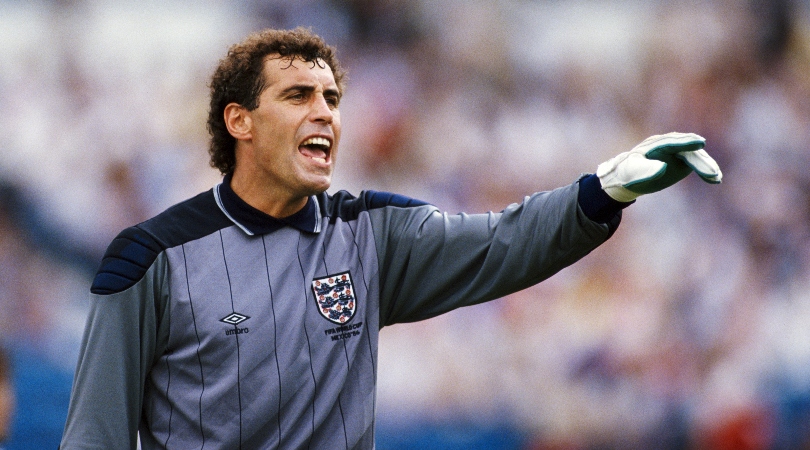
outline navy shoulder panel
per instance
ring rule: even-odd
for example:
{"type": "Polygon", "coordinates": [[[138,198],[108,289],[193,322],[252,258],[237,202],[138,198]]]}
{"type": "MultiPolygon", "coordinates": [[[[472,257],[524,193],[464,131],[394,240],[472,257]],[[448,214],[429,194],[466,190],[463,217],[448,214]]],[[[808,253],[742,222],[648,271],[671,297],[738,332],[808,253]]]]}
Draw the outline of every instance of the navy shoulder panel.
{"type": "Polygon", "coordinates": [[[136,226],[125,230],[116,237],[109,246],[102,260],[101,265],[94,279],[91,289],[91,293],[104,295],[122,291],[130,287],[140,280],[163,249],[155,239],[136,226]]]}
{"type": "Polygon", "coordinates": [[[218,230],[234,225],[217,205],[211,189],[192,198],[173,206],[157,216],[137,226],[154,237],[164,249],[174,247],[208,235],[218,230]]]}
{"type": "Polygon", "coordinates": [[[429,203],[398,194],[368,190],[361,192],[360,197],[355,197],[347,192],[343,191],[338,192],[333,196],[329,197],[328,205],[324,213],[329,217],[332,223],[338,218],[346,221],[355,220],[361,212],[386,207],[398,207],[402,208],[424,206],[429,205],[429,203]]]}
{"type": "Polygon", "coordinates": [[[364,192],[368,209],[373,209],[390,206],[397,207],[412,207],[429,205],[428,203],[423,201],[397,194],[385,192],[369,191],[364,192]]]}
{"type": "Polygon", "coordinates": [[[91,292],[95,294],[106,295],[123,291],[137,283],[144,275],[160,253],[164,250],[200,238],[233,224],[217,206],[212,192],[210,190],[174,206],[155,217],[121,232],[108,247],[92,285],[91,292]]]}

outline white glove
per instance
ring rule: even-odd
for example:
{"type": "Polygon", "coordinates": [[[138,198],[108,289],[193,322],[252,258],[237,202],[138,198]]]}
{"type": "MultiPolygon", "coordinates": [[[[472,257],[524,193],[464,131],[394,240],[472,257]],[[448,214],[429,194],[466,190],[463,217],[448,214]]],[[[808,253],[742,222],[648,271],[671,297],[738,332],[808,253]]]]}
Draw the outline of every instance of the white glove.
{"type": "Polygon", "coordinates": [[[662,135],[651,136],[629,151],[622,153],[598,166],[596,174],[600,181],[603,190],[613,199],[622,202],[631,202],[641,195],[659,191],[676,183],[694,171],[706,182],[714,184],[721,183],[722,173],[716,161],[704,150],[705,139],[697,134],[672,132],[662,135]]]}

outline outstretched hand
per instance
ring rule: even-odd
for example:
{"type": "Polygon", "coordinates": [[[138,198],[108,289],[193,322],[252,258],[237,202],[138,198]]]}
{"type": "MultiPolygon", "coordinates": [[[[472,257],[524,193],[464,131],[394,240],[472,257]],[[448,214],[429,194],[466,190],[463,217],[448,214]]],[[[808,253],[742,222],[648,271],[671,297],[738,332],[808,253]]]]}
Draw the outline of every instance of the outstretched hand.
{"type": "Polygon", "coordinates": [[[613,199],[622,202],[631,202],[641,195],[659,191],[673,185],[694,171],[706,182],[714,184],[721,183],[722,173],[716,161],[704,150],[705,139],[697,134],[672,132],[667,134],[651,136],[629,151],[622,153],[598,166],[596,174],[599,178],[603,190],[613,199]]]}

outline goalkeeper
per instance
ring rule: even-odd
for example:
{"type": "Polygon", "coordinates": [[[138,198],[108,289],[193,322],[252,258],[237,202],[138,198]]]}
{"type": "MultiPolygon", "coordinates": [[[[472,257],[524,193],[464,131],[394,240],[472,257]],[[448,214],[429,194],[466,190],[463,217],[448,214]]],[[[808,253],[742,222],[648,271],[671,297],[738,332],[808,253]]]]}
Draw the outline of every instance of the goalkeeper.
{"type": "Polygon", "coordinates": [[[374,449],[378,334],[383,326],[426,319],[460,307],[488,301],[536,284],[581,258],[608,239],[619,225],[622,210],[639,196],[664,189],[693,172],[709,183],[721,182],[720,168],[703,149],[705,140],[694,134],[672,133],[654,137],[600,165],[595,172],[553,191],[536,193],[498,213],[449,215],[422,201],[375,191],[327,194],[338,151],[341,132],[340,104],[345,78],[332,48],[305,29],[287,31],[269,30],[253,35],[230,49],[212,77],[209,119],[211,164],[225,176],[220,184],[120,233],[110,245],[91,287],[91,305],[76,371],[61,449],[136,449],[139,436],[143,450],[164,448],[249,449],[289,448],[374,449]]]}

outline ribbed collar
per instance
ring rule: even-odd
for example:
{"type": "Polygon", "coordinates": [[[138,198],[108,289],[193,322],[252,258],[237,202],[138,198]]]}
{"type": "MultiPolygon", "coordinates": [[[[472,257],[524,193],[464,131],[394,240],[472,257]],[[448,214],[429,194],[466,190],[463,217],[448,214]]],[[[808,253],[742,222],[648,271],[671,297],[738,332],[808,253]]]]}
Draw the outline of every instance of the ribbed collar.
{"type": "Polygon", "coordinates": [[[275,218],[249,205],[234,192],[231,187],[231,174],[225,176],[222,182],[215,186],[213,191],[217,205],[230,220],[248,235],[263,234],[275,231],[285,226],[290,226],[304,232],[315,233],[320,232],[321,224],[321,214],[317,197],[311,195],[303,209],[290,216],[282,219],[275,218]]]}

